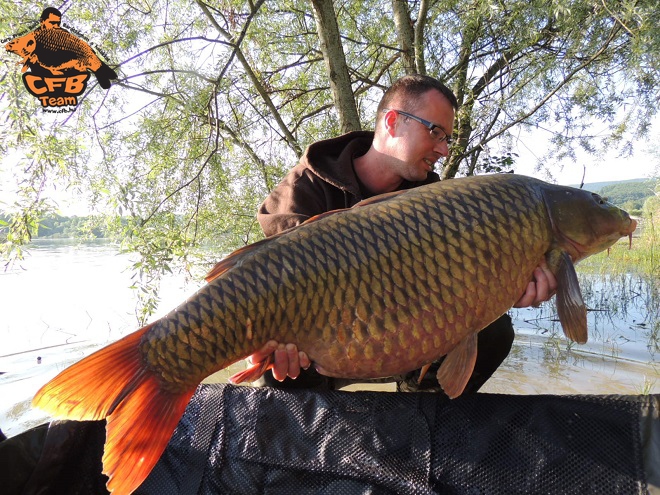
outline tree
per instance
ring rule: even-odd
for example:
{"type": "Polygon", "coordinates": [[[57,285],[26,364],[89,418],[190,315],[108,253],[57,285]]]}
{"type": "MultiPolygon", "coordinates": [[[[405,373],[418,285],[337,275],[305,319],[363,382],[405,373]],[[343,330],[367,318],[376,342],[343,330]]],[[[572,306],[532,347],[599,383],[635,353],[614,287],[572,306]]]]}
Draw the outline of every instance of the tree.
{"type": "MultiPolygon", "coordinates": [[[[28,239],[29,227],[54,206],[47,193],[54,183],[80,189],[99,210],[113,213],[107,223],[127,248],[141,253],[140,269],[146,275],[169,269],[173,260],[188,260],[201,244],[223,251],[260,238],[254,215],[257,206],[310,142],[349,130],[373,127],[377,101],[391,81],[408,72],[433,74],[451,86],[461,102],[454,131],[456,142],[442,170],[443,177],[479,173],[484,165],[507,155],[520,130],[543,127],[554,129],[554,156],[570,155],[578,146],[592,152],[615,145],[625,153],[648,132],[648,124],[657,109],[660,14],[656,0],[612,3],[576,0],[491,2],[481,0],[332,2],[328,0],[214,1],[125,2],[94,0],[63,10],[63,20],[82,32],[119,72],[120,80],[107,92],[92,84],[75,114],[57,116],[39,113],[36,100],[23,89],[14,54],[5,54],[0,84],[3,94],[1,141],[3,166],[21,170],[20,198],[12,205],[14,241],[5,245],[6,252],[28,239]],[[597,137],[589,133],[594,119],[608,124],[610,132],[597,137]]],[[[40,13],[32,2],[0,0],[7,22],[0,29],[4,40],[25,29],[40,13]]]]}

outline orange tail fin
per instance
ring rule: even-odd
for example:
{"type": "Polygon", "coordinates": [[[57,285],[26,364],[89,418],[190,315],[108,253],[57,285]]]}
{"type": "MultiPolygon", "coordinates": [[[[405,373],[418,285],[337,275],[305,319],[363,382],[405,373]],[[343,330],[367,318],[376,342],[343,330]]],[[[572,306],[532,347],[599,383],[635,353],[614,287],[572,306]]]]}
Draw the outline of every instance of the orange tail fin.
{"type": "Polygon", "coordinates": [[[140,340],[152,325],[147,326],[98,351],[63,371],[39,390],[32,401],[33,405],[57,417],[80,420],[90,420],[107,419],[106,438],[103,459],[103,473],[109,476],[108,490],[116,495],[131,493],[143,482],[162,454],[195,389],[180,394],[164,391],[156,374],[145,366],[139,351],[140,340]]]}

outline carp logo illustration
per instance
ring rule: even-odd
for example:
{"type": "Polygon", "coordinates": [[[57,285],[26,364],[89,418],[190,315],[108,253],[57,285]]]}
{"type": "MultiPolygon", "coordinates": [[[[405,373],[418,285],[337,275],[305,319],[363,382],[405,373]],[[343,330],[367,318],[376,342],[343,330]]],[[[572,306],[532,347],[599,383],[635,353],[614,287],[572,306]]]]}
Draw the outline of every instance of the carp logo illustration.
{"type": "Polygon", "coordinates": [[[15,38],[5,45],[6,50],[23,58],[22,76],[25,87],[32,95],[38,98],[44,110],[48,107],[65,108],[75,107],[78,102],[77,97],[85,91],[90,75],[89,71],[93,72],[102,88],[107,89],[111,87],[111,80],[118,78],[117,73],[99,58],[91,47],[83,40],[61,27],[62,14],[55,7],[48,7],[42,11],[39,26],[33,31],[15,38]]]}

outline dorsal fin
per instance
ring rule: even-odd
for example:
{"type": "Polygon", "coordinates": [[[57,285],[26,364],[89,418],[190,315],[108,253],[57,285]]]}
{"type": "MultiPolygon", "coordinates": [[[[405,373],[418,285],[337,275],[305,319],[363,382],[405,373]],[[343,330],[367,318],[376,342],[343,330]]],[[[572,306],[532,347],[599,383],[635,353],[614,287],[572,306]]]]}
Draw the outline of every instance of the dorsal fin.
{"type": "Polygon", "coordinates": [[[285,231],[281,233],[283,234],[299,227],[319,220],[329,216],[356,208],[373,204],[388,200],[393,197],[397,196],[402,193],[407,192],[407,190],[403,190],[399,191],[395,191],[381,194],[363,200],[357,203],[352,208],[344,208],[327,211],[311,217],[299,225],[285,231]]]}
{"type": "Polygon", "coordinates": [[[240,248],[234,251],[215,265],[208,273],[205,277],[206,282],[210,282],[230,269],[240,262],[244,256],[248,255],[261,246],[284,234],[282,233],[256,242],[240,248]]]}
{"type": "Polygon", "coordinates": [[[407,189],[400,191],[394,191],[382,194],[365,199],[356,204],[351,208],[341,208],[324,212],[309,218],[300,224],[285,230],[279,233],[238,249],[216,264],[204,278],[208,282],[214,280],[241,261],[244,256],[249,254],[254,250],[275,239],[310,223],[316,222],[329,216],[356,208],[386,201],[391,198],[407,191],[407,189]]]}
{"type": "Polygon", "coordinates": [[[289,232],[298,228],[304,225],[315,222],[326,217],[334,215],[334,214],[344,212],[349,210],[352,208],[344,208],[332,210],[315,215],[309,218],[300,224],[287,230],[281,233],[289,232]]]}
{"type": "Polygon", "coordinates": [[[206,282],[210,282],[238,264],[244,257],[250,255],[255,250],[272,241],[297,229],[304,225],[339,212],[345,211],[348,209],[339,209],[319,214],[311,217],[298,225],[266,238],[240,248],[232,252],[214,266],[205,277],[206,282]]]}
{"type": "Polygon", "coordinates": [[[242,260],[244,256],[250,255],[253,251],[270,242],[301,227],[302,226],[314,222],[323,218],[339,212],[345,211],[348,209],[338,209],[322,213],[309,218],[300,224],[266,238],[240,248],[232,252],[214,266],[205,277],[206,282],[210,282],[233,267],[242,260]]]}
{"type": "Polygon", "coordinates": [[[234,251],[214,266],[205,277],[206,282],[210,282],[237,264],[246,255],[250,254],[254,250],[271,241],[281,236],[289,233],[303,226],[317,221],[332,215],[350,210],[351,209],[382,202],[407,191],[406,189],[401,191],[395,191],[378,195],[361,201],[351,208],[337,209],[321,213],[311,217],[300,224],[285,230],[268,238],[256,242],[238,249],[234,251]]]}

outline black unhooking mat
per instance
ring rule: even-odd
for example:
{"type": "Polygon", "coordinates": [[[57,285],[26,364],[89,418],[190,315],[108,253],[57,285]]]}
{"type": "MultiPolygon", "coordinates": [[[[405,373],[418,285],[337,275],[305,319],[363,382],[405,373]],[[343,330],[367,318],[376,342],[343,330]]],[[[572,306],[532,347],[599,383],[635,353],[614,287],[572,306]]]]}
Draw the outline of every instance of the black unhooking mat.
{"type": "MultiPolygon", "coordinates": [[[[450,401],[429,393],[283,391],[270,388],[237,387],[229,385],[202,385],[196,392],[159,463],[135,494],[148,495],[187,494],[374,494],[618,494],[656,493],[660,482],[660,396],[525,396],[473,394],[450,401]]],[[[104,422],[65,421],[31,431],[0,443],[0,492],[8,494],[105,494],[105,477],[100,474],[100,460],[104,438],[104,422]]]]}

